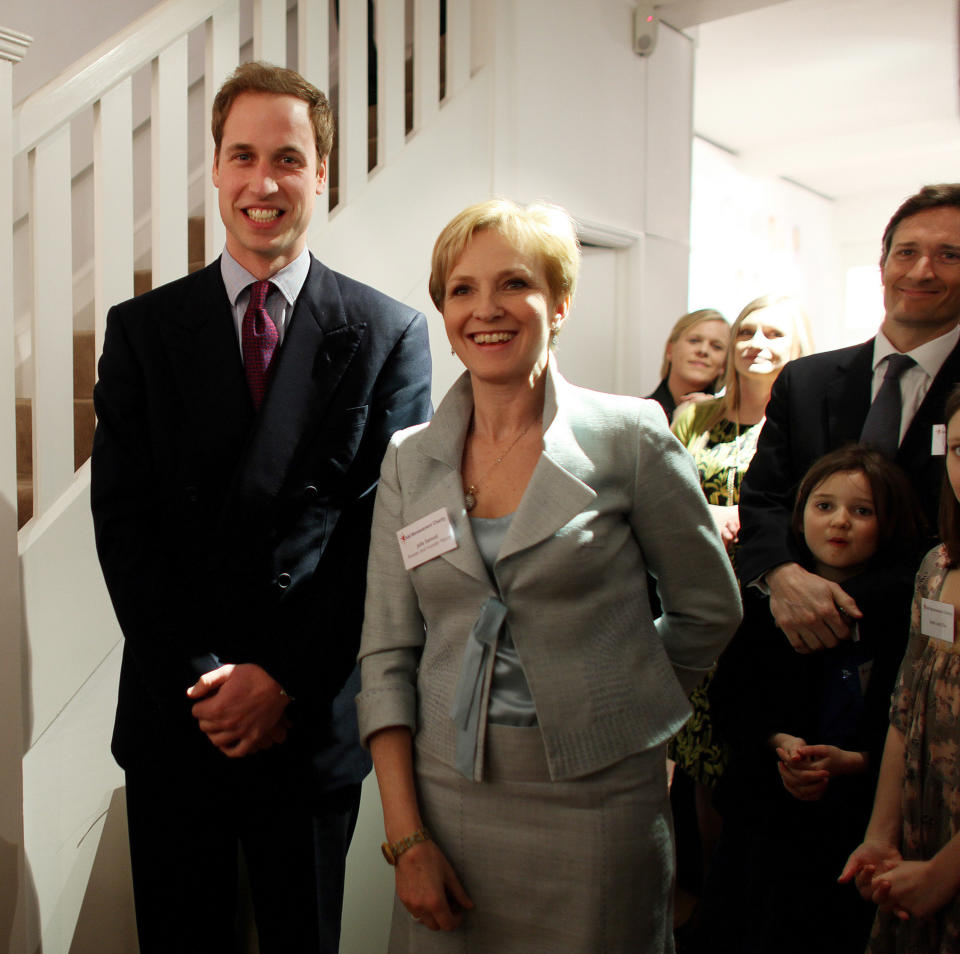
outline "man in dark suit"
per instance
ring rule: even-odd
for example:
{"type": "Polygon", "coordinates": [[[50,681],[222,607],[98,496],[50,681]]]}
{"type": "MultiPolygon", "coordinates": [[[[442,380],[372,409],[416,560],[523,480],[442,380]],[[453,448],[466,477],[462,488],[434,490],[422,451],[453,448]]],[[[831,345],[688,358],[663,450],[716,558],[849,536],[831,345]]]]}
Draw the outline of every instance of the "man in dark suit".
{"type": "Polygon", "coordinates": [[[337,952],[345,859],[369,762],[358,742],[353,698],[359,687],[355,664],[362,618],[370,521],[380,462],[392,431],[429,418],[430,357],[424,315],[321,265],[305,247],[314,201],[325,189],[333,122],[325,96],[295,72],[246,63],[223,85],[213,106],[214,182],[228,239],[222,259],[191,275],[110,309],[95,395],[97,417],[91,492],[98,553],[125,640],[112,751],[125,771],[140,952],[236,952],[238,857],[247,871],[261,952],[337,952]]]}
{"type": "Polygon", "coordinates": [[[944,463],[943,411],[946,395],[960,379],[960,184],[929,186],[905,201],[892,217],[883,235],[881,265],[885,314],[878,336],[864,344],[789,362],[774,385],[757,451],[743,482],[740,500],[741,530],[737,564],[741,581],[765,583],[769,588],[771,613],[794,647],[802,652],[829,647],[850,634],[849,620],[859,617],[858,601],[868,600],[870,589],[884,583],[870,572],[844,589],[801,568],[790,531],[790,517],[797,485],[809,466],[822,455],[846,443],[865,439],[885,447],[910,477],[932,529],[936,527],[936,514],[944,463]],[[890,425],[885,439],[882,419],[890,425]]]}

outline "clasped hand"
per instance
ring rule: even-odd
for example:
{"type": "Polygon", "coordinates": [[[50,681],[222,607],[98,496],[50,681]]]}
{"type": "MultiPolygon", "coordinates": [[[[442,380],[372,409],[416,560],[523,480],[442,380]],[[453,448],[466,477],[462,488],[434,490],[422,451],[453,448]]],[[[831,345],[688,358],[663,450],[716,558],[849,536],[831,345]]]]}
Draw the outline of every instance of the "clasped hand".
{"type": "Polygon", "coordinates": [[[284,713],[290,700],[278,682],[257,664],[225,664],[203,675],[187,692],[189,699],[196,700],[191,711],[200,728],[220,751],[232,758],[242,757],[284,741],[289,725],[284,713]]]}
{"type": "Polygon", "coordinates": [[[928,917],[943,907],[953,899],[953,887],[948,879],[938,875],[933,859],[925,861],[905,861],[894,846],[874,841],[865,841],[850,856],[838,880],[843,884],[853,880],[862,897],[889,911],[902,920],[912,917],[928,917]]]}
{"type": "Polygon", "coordinates": [[[822,798],[832,776],[856,774],[866,769],[867,762],[865,753],[844,750],[832,745],[808,745],[804,739],[784,733],[778,733],[771,740],[779,757],[778,770],[784,786],[791,795],[799,800],[813,801],[822,798]]]}

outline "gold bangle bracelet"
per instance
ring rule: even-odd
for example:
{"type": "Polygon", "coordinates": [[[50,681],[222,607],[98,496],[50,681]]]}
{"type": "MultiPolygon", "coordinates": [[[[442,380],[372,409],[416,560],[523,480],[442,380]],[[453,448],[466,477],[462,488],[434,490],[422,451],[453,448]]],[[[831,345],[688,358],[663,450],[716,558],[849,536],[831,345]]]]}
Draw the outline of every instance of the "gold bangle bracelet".
{"type": "Polygon", "coordinates": [[[381,850],[388,864],[394,866],[401,855],[416,844],[430,840],[431,836],[424,825],[408,836],[393,843],[386,841],[381,844],[381,850]]]}

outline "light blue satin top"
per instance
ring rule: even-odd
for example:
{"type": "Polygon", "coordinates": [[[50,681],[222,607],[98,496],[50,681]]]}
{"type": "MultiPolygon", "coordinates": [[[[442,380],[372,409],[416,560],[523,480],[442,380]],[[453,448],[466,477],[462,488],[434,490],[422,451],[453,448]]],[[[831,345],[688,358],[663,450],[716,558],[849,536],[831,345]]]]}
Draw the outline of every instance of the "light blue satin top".
{"type": "MultiPolygon", "coordinates": [[[[518,726],[534,726],[538,724],[535,706],[520,659],[510,635],[508,624],[504,621],[498,636],[488,709],[488,723],[518,726]]],[[[493,567],[509,527],[513,514],[497,518],[470,518],[471,528],[480,553],[489,573],[493,576],[493,567]]]]}

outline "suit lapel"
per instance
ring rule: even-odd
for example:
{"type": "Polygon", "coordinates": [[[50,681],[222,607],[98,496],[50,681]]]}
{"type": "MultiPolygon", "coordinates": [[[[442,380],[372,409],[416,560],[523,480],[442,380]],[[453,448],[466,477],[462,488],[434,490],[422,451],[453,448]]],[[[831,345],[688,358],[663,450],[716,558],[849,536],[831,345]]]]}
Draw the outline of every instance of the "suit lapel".
{"type": "MultiPolygon", "coordinates": [[[[596,496],[595,492],[575,476],[575,472],[586,473],[592,466],[579,445],[566,416],[567,390],[551,359],[547,374],[544,414],[544,451],[536,466],[502,545],[498,562],[551,536],[583,510],[596,496]]],[[[420,453],[434,462],[436,477],[424,481],[423,489],[412,497],[404,512],[406,521],[412,522],[443,506],[447,510],[459,546],[440,557],[474,579],[489,583],[490,578],[475,542],[464,505],[461,466],[462,453],[473,405],[469,374],[465,373],[448,392],[423,436],[420,453]]]]}
{"type": "Polygon", "coordinates": [[[222,281],[219,258],[197,275],[195,283],[185,283],[182,300],[165,305],[165,318],[160,324],[160,336],[170,360],[173,378],[170,386],[177,390],[188,413],[182,436],[190,455],[201,472],[208,470],[200,461],[211,462],[214,467],[222,468],[225,462],[234,461],[247,435],[253,414],[229,301],[222,281]]]}
{"type": "Polygon", "coordinates": [[[544,449],[509,528],[498,559],[503,560],[552,536],[586,507],[597,495],[591,488],[577,477],[576,473],[588,473],[594,468],[578,443],[567,416],[572,398],[569,387],[556,370],[555,361],[551,355],[547,373],[544,413],[544,449]]]}
{"type": "Polygon", "coordinates": [[[828,438],[825,447],[838,447],[852,441],[858,441],[870,403],[874,343],[872,339],[859,347],[842,352],[843,358],[837,367],[836,374],[827,386],[826,401],[828,438]]]}
{"type": "Polygon", "coordinates": [[[348,321],[334,274],[312,257],[311,268],[297,301],[281,347],[277,353],[260,413],[255,418],[246,456],[241,464],[237,492],[243,500],[253,496],[273,498],[284,484],[290,465],[303,441],[312,437],[327,411],[332,396],[355,356],[367,331],[366,323],[348,321]]]}
{"type": "Polygon", "coordinates": [[[534,470],[500,550],[500,560],[533,546],[552,536],[586,507],[598,494],[575,475],[589,473],[594,467],[581,448],[567,416],[572,398],[571,390],[557,370],[555,359],[550,355],[543,409],[543,452],[534,470]]]}
{"type": "Polygon", "coordinates": [[[439,405],[432,420],[423,433],[421,453],[430,460],[430,478],[423,480],[422,490],[413,494],[408,505],[404,509],[405,518],[411,523],[440,508],[445,509],[451,522],[457,542],[457,548],[442,555],[442,559],[465,574],[486,584],[490,584],[490,578],[474,538],[464,503],[464,494],[460,469],[464,443],[472,414],[473,402],[469,373],[464,373],[455,383],[439,405]]]}

